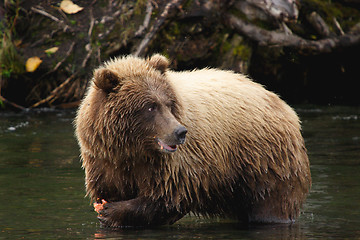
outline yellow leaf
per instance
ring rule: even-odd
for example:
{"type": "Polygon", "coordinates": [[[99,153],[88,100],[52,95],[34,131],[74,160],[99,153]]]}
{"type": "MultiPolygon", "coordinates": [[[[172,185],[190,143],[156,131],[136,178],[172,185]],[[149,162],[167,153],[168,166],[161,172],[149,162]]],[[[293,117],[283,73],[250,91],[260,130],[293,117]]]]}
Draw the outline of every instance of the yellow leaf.
{"type": "Polygon", "coordinates": [[[57,47],[54,47],[50,48],[46,50],[45,49],[45,53],[50,54],[52,54],[58,51],[59,48],[57,47]]]}
{"type": "Polygon", "coordinates": [[[39,66],[42,62],[42,61],[39,57],[35,56],[36,57],[32,57],[28,59],[27,59],[26,63],[25,67],[26,65],[26,71],[29,72],[34,72],[39,66]]]}
{"type": "Polygon", "coordinates": [[[70,0],[63,0],[60,5],[60,7],[65,13],[70,14],[74,14],[84,9],[82,8],[84,7],[81,7],[75,4],[70,0]]]}

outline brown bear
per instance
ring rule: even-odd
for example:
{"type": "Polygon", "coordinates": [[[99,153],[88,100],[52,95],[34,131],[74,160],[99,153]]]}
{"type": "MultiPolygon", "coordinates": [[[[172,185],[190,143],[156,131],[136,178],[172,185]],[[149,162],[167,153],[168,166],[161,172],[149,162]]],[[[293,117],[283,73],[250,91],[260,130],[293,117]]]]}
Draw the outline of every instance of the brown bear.
{"type": "Polygon", "coordinates": [[[275,94],[266,90],[243,75],[228,71],[211,69],[177,72],[168,69],[169,62],[164,56],[157,54],[145,59],[130,56],[114,59],[95,70],[92,82],[76,116],[76,134],[81,150],[82,163],[85,170],[87,193],[95,203],[94,206],[99,213],[98,217],[103,225],[115,227],[134,226],[149,226],[174,223],[188,213],[208,217],[217,216],[237,219],[243,222],[283,223],[292,222],[297,217],[311,185],[309,162],[297,115],[288,105],[275,94]]]}

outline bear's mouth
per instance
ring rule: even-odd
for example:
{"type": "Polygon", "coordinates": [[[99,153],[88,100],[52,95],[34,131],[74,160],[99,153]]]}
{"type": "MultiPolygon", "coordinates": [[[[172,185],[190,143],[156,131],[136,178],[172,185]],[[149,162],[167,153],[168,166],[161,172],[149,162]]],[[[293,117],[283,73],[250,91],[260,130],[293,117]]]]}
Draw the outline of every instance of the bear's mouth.
{"type": "Polygon", "coordinates": [[[160,146],[160,150],[167,152],[175,152],[177,149],[177,145],[169,145],[165,143],[164,142],[157,138],[156,141],[157,139],[157,144],[160,146]]]}

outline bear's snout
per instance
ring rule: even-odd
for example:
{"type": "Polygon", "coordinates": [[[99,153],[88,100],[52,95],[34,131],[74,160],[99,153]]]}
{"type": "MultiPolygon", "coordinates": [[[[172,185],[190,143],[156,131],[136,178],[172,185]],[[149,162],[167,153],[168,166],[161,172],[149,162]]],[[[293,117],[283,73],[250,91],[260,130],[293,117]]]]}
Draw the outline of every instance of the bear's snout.
{"type": "Polygon", "coordinates": [[[185,136],[186,138],[187,129],[183,126],[181,125],[174,130],[174,135],[176,139],[178,142],[178,144],[183,144],[185,141],[185,136]]]}
{"type": "Polygon", "coordinates": [[[175,128],[175,129],[172,133],[164,137],[165,138],[157,137],[155,135],[155,140],[158,145],[160,146],[160,150],[163,152],[171,153],[176,151],[178,146],[176,145],[184,144],[186,136],[187,130],[184,126],[180,125],[175,128]]]}

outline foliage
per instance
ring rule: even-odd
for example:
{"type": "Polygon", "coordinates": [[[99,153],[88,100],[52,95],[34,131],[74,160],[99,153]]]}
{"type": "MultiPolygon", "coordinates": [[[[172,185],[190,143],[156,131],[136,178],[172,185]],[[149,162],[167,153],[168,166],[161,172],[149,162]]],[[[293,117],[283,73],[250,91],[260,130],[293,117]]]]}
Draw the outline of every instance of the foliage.
{"type": "Polygon", "coordinates": [[[15,16],[8,16],[6,15],[4,20],[0,24],[0,77],[10,78],[11,74],[20,74],[24,72],[24,66],[23,61],[17,50],[13,40],[14,30],[15,24],[19,14],[18,0],[16,4],[12,1],[9,2],[10,6],[15,8],[15,16]]]}
{"type": "MultiPolygon", "coordinates": [[[[100,0],[96,1],[76,0],[41,1],[35,0],[5,0],[4,7],[0,6],[1,15],[0,30],[0,89],[0,96],[4,97],[1,104],[8,106],[9,101],[28,107],[41,106],[58,106],[66,104],[77,104],[82,97],[90,80],[94,68],[111,58],[127,54],[135,54],[142,44],[146,42],[139,56],[145,57],[157,53],[162,53],[170,59],[172,69],[179,70],[207,67],[218,67],[248,74],[259,82],[276,90],[281,86],[285,86],[289,89],[296,80],[305,90],[306,84],[317,82],[319,78],[309,75],[310,70],[318,71],[320,64],[327,65],[332,64],[328,57],[313,64],[306,65],[313,57],[305,58],[303,54],[297,50],[280,44],[266,45],[266,39],[261,38],[258,42],[240,31],[235,32],[225,16],[230,14],[246,23],[246,27],[255,26],[263,32],[282,33],[286,32],[289,36],[298,36],[306,41],[319,42],[324,38],[310,22],[308,16],[314,11],[324,20],[330,31],[330,38],[340,37],[339,29],[346,33],[355,31],[353,26],[360,22],[360,7],[360,3],[322,0],[303,0],[298,3],[299,13],[298,18],[280,25],[281,19],[276,21],[266,18],[256,18],[257,14],[249,15],[236,3],[253,2],[262,2],[257,0],[241,1],[230,1],[212,0],[208,1],[176,0],[167,1],[163,0],[100,0]],[[34,72],[25,72],[25,60],[38,58],[33,66],[34,72]],[[175,2],[179,3],[177,7],[171,7],[175,2]],[[22,87],[20,94],[18,85],[22,87]]],[[[335,80],[357,70],[354,61],[347,60],[357,53],[349,47],[340,49],[328,55],[339,54],[335,61],[350,61],[346,66],[339,62],[339,75],[329,73],[328,83],[333,75],[335,80]]],[[[326,68],[326,72],[335,71],[336,67],[326,68]]],[[[286,97],[287,90],[277,92],[286,97]]]]}
{"type": "Polygon", "coordinates": [[[324,19],[331,29],[333,30],[334,20],[335,19],[339,21],[344,30],[348,30],[354,25],[360,21],[360,10],[356,8],[350,7],[347,6],[338,2],[334,2],[326,0],[303,0],[301,3],[302,6],[300,10],[306,13],[310,13],[313,11],[318,12],[324,19]]]}

